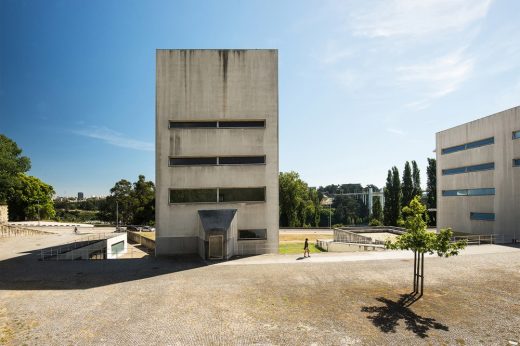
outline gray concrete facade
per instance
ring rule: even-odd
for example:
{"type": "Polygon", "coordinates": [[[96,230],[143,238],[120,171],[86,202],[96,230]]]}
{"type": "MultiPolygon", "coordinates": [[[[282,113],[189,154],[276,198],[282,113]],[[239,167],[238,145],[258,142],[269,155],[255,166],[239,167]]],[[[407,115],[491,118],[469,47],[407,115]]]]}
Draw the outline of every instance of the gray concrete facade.
{"type": "Polygon", "coordinates": [[[279,220],[278,179],[278,50],[178,50],[158,49],[156,60],[156,255],[164,255],[198,253],[200,217],[198,211],[213,209],[237,209],[236,218],[238,233],[235,240],[235,254],[258,253],[272,253],[278,251],[278,224],[279,220]],[[183,189],[216,189],[218,197],[214,200],[194,203],[173,202],[170,194],[183,189]],[[264,188],[265,198],[261,201],[223,201],[221,191],[227,188],[264,188]],[[265,157],[263,164],[222,164],[222,158],[252,157],[265,157]],[[217,160],[215,164],[171,164],[172,160],[183,160],[193,158],[208,158],[217,160]],[[241,230],[265,230],[265,239],[240,239],[241,230]],[[252,122],[265,121],[262,127],[240,126],[240,122],[252,122]],[[224,121],[235,121],[234,127],[220,126],[224,121]],[[185,127],[172,127],[171,122],[184,122],[185,127]],[[203,127],[202,122],[219,125],[203,127]]]}
{"type": "Polygon", "coordinates": [[[515,138],[515,133],[520,130],[520,107],[516,107],[452,128],[436,133],[437,180],[437,229],[450,227],[455,231],[476,234],[492,234],[503,235],[506,242],[520,238],[520,167],[516,165],[515,159],[520,159],[520,138],[515,138]]]}

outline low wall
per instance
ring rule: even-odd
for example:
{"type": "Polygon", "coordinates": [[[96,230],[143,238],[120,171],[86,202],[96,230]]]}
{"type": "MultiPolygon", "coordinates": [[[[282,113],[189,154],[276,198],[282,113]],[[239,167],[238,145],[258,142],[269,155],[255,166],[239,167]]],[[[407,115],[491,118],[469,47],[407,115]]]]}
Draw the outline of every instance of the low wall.
{"type": "Polygon", "coordinates": [[[0,224],[4,224],[8,222],[8,206],[3,204],[1,205],[0,206],[0,224]]]}
{"type": "Polygon", "coordinates": [[[156,245],[155,240],[150,239],[141,235],[140,233],[136,232],[127,232],[128,238],[128,240],[141,245],[150,250],[155,250],[156,245]]]}

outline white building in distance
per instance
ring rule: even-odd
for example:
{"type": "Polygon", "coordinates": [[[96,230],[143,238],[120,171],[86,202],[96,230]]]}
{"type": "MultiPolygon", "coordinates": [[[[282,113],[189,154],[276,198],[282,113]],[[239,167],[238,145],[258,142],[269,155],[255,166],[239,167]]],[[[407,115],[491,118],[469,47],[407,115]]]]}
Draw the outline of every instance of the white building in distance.
{"type": "Polygon", "coordinates": [[[198,253],[201,257],[215,259],[228,258],[234,255],[278,252],[279,197],[278,177],[278,50],[178,50],[158,49],[156,60],[156,255],[168,255],[198,253]]]}
{"type": "Polygon", "coordinates": [[[492,234],[504,236],[504,241],[509,242],[520,238],[520,107],[516,107],[452,128],[436,133],[437,179],[437,225],[439,229],[450,227],[455,231],[473,234],[492,234]]]}

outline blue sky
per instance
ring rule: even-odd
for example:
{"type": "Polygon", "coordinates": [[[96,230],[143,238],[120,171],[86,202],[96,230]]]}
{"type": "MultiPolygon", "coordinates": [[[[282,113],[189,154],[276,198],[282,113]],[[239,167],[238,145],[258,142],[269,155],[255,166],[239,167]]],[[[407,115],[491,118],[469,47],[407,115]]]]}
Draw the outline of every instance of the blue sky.
{"type": "Polygon", "coordinates": [[[135,181],[139,173],[154,179],[155,48],[279,48],[280,142],[280,171],[295,170],[311,185],[338,183],[384,184],[387,170],[396,164],[402,172],[405,160],[418,160],[425,181],[426,158],[434,156],[435,132],[515,106],[520,105],[520,1],[506,0],[264,1],[23,1],[0,0],[0,132],[15,140],[32,160],[31,174],[53,185],[58,195],[75,195],[79,190],[88,195],[107,194],[116,181],[123,178],[135,181]]]}

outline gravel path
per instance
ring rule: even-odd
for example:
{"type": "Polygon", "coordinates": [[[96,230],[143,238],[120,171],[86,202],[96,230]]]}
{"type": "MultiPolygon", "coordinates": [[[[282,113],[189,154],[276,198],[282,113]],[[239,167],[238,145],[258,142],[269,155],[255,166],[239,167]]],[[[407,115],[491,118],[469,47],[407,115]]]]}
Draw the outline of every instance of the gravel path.
{"type": "MultiPolygon", "coordinates": [[[[0,262],[0,344],[13,345],[264,345],[442,345],[508,345],[510,341],[520,342],[520,248],[496,246],[471,251],[463,256],[445,259],[430,256],[425,260],[426,282],[425,296],[407,309],[398,304],[399,299],[411,289],[412,261],[408,258],[391,258],[349,261],[299,261],[289,256],[261,257],[263,261],[242,263],[252,258],[215,265],[195,259],[169,259],[54,262],[40,262],[30,255],[15,251],[0,262]],[[292,259],[294,265],[277,261],[279,257],[292,259]]],[[[8,246],[9,240],[1,240],[0,251],[8,246]]],[[[334,257],[327,253],[323,258],[334,257]]]]}

